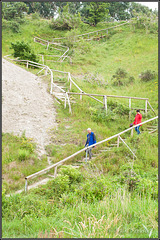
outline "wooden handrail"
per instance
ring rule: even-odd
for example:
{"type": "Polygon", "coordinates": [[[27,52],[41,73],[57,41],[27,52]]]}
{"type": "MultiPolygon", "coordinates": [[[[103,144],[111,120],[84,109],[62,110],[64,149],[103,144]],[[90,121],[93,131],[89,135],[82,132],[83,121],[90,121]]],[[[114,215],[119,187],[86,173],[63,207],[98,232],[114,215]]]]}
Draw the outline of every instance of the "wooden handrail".
{"type": "MultiPolygon", "coordinates": [[[[77,37],[78,37],[90,34],[98,32],[103,31],[117,27],[121,26],[122,25],[128,24],[130,22],[128,21],[125,23],[114,26],[103,29],[98,30],[91,32],[86,33],[74,36],[77,37]]],[[[54,38],[53,41],[55,40],[66,39],[68,38],[66,37],[62,37],[60,38],[54,38]]]]}
{"type": "Polygon", "coordinates": [[[121,98],[136,99],[143,100],[147,100],[150,98],[145,98],[135,97],[123,96],[113,95],[99,94],[92,94],[83,92],[81,93],[68,92],[69,95],[85,95],[96,96],[103,97],[104,96],[117,98],[121,98]]]}
{"type": "Polygon", "coordinates": [[[133,129],[138,126],[145,124],[156,119],[158,119],[158,116],[157,116],[153,118],[145,121],[136,125],[125,130],[108,138],[105,139],[90,146],[84,148],[71,155],[64,159],[44,169],[28,176],[24,178],[26,179],[26,180],[42,174],[51,169],[59,165],[60,165],[73,157],[74,157],[82,152],[84,152],[84,151],[93,147],[101,144],[108,141],[121,135],[124,133],[125,133],[133,129]]]}

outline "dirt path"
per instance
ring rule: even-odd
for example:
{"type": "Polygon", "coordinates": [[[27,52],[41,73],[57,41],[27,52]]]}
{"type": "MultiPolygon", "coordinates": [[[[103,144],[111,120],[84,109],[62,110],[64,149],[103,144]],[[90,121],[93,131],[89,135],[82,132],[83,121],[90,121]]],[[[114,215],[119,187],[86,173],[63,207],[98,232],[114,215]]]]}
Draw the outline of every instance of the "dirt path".
{"type": "Polygon", "coordinates": [[[45,154],[44,146],[50,143],[49,129],[52,129],[58,126],[57,125],[55,119],[56,113],[53,105],[54,101],[52,97],[47,91],[47,86],[35,75],[27,71],[16,65],[11,63],[4,59],[2,61],[2,131],[5,132],[12,133],[16,135],[21,135],[25,129],[26,138],[27,137],[33,138],[37,144],[39,155],[45,154]]]}

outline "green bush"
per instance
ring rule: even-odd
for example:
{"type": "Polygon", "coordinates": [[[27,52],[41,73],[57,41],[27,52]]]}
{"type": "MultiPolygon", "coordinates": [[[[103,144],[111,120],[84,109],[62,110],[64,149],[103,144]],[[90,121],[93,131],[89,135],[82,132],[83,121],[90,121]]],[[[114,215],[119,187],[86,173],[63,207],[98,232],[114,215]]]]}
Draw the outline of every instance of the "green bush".
{"type": "Polygon", "coordinates": [[[19,148],[24,149],[28,150],[30,153],[33,153],[35,148],[35,144],[34,144],[29,140],[31,139],[27,139],[22,137],[21,147],[19,148]]]}
{"type": "Polygon", "coordinates": [[[39,13],[36,12],[31,15],[33,20],[40,20],[40,16],[39,13]]]}
{"type": "Polygon", "coordinates": [[[157,199],[158,199],[158,179],[157,181],[153,181],[149,179],[144,178],[140,178],[140,179],[136,187],[136,191],[140,193],[146,195],[144,196],[149,195],[151,195],[152,198],[157,199]]]}
{"type": "Polygon", "coordinates": [[[141,80],[142,81],[147,82],[154,79],[156,75],[155,71],[147,70],[143,72],[141,72],[141,74],[139,76],[141,80]]]}
{"type": "Polygon", "coordinates": [[[128,115],[130,110],[129,109],[129,108],[122,104],[118,104],[113,110],[114,113],[122,115],[128,115]]]}
{"type": "Polygon", "coordinates": [[[31,46],[27,43],[26,43],[23,41],[19,42],[21,41],[17,41],[16,43],[11,43],[11,49],[15,50],[14,51],[13,55],[16,59],[18,57],[20,59],[24,60],[28,60],[36,62],[38,62],[38,58],[37,57],[31,48],[31,46]]]}
{"type": "Polygon", "coordinates": [[[77,194],[82,198],[84,202],[94,202],[94,200],[102,200],[103,198],[106,194],[106,189],[107,191],[106,185],[104,179],[99,177],[99,178],[88,181],[90,180],[88,180],[84,183],[80,185],[78,189],[76,189],[77,194]]]}
{"type": "Polygon", "coordinates": [[[135,81],[133,80],[135,80],[133,76],[129,76],[129,75],[124,69],[118,68],[115,73],[112,77],[112,85],[115,86],[121,86],[131,84],[135,81]]]}
{"type": "Polygon", "coordinates": [[[29,158],[30,154],[30,152],[26,149],[19,149],[18,155],[18,159],[21,161],[27,160],[29,158]]]}
{"type": "Polygon", "coordinates": [[[79,170],[72,167],[73,166],[67,165],[69,166],[64,166],[60,169],[60,173],[65,176],[67,175],[69,177],[70,183],[72,183],[81,182],[83,178],[82,174],[79,170]]]}
{"type": "Polygon", "coordinates": [[[65,36],[67,38],[64,40],[64,44],[70,48],[74,46],[74,45],[77,40],[77,35],[78,35],[81,33],[75,29],[71,29],[73,30],[68,31],[65,36]]]}
{"type": "Polygon", "coordinates": [[[48,198],[57,198],[61,197],[61,196],[64,192],[68,192],[69,190],[70,184],[70,180],[68,175],[63,175],[59,174],[56,178],[49,182],[48,183],[46,189],[44,189],[45,195],[48,198]]]}
{"type": "Polygon", "coordinates": [[[91,107],[87,110],[89,110],[91,115],[91,119],[95,122],[100,123],[110,121],[114,121],[116,117],[115,115],[112,111],[111,112],[109,108],[107,111],[107,115],[106,116],[106,112],[104,108],[100,107],[96,108],[91,107]]]}
{"type": "Polygon", "coordinates": [[[18,33],[20,32],[20,24],[19,23],[15,21],[11,21],[10,23],[10,27],[13,32],[18,33]]]}

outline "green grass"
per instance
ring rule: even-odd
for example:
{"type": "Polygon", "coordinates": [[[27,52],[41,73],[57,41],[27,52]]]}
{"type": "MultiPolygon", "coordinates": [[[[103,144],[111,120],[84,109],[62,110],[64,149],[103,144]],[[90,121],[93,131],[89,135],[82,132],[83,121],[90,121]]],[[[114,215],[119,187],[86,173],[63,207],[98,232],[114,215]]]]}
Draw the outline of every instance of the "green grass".
{"type": "Polygon", "coordinates": [[[24,135],[23,133],[21,137],[18,137],[8,133],[3,133],[2,138],[2,162],[3,186],[6,191],[6,193],[11,193],[22,188],[24,188],[25,181],[25,177],[29,175],[46,167],[48,163],[47,160],[46,156],[43,156],[40,161],[37,155],[35,148],[36,146],[34,142],[30,139],[27,139],[24,135]]]}
{"type": "MultiPolygon", "coordinates": [[[[40,161],[35,152],[35,147],[32,141],[7,134],[3,134],[2,141],[2,149],[3,155],[2,162],[4,179],[3,184],[3,219],[2,223],[3,237],[28,237],[32,238],[43,237],[69,237],[83,238],[87,237],[154,238],[158,237],[158,221],[157,198],[158,187],[157,183],[158,153],[158,141],[157,132],[151,135],[144,131],[148,125],[156,124],[156,122],[141,126],[142,135],[137,136],[135,130],[132,138],[128,132],[121,136],[128,139],[127,143],[138,157],[133,161],[133,156],[126,147],[122,144],[112,152],[103,152],[90,163],[81,167],[78,171],[84,177],[79,183],[74,182],[69,173],[60,176],[46,185],[35,190],[30,191],[28,195],[12,196],[6,199],[5,194],[24,187],[24,177],[42,169],[47,165],[46,156],[40,161]]],[[[76,79],[76,83],[86,92],[113,95],[147,97],[155,111],[158,115],[158,76],[148,82],[140,81],[139,74],[146,70],[158,71],[158,39],[157,34],[147,34],[142,30],[133,31],[132,27],[126,25],[111,31],[106,40],[74,43],[70,51],[72,64],[68,62],[58,63],[46,62],[50,68],[65,71],[70,71],[76,79]],[[122,68],[135,78],[135,83],[119,87],[112,86],[112,77],[118,68],[122,68]],[[89,83],[91,74],[106,84],[89,83]]],[[[63,105],[55,104],[57,114],[58,130],[54,129],[50,131],[52,142],[46,149],[53,163],[57,162],[77,151],[84,147],[87,133],[86,128],[91,127],[99,141],[125,130],[134,119],[136,113],[133,110],[130,120],[128,114],[128,99],[122,99],[108,98],[108,112],[106,116],[103,105],[86,96],[80,101],[78,96],[74,96],[76,104],[72,103],[72,116],[68,111],[68,105],[65,110],[63,105]]],[[[12,53],[10,43],[19,40],[28,41],[37,54],[41,52],[47,52],[44,47],[33,42],[34,35],[50,41],[55,37],[61,37],[66,35],[68,31],[58,31],[50,28],[48,19],[39,21],[28,18],[25,23],[21,25],[21,32],[16,34],[7,28],[3,28],[2,56],[12,53]]],[[[105,28],[108,24],[99,23],[96,27],[87,26],[79,29],[79,33],[87,32],[105,28]]],[[[132,108],[144,108],[145,102],[137,100],[132,100],[132,108]]],[[[118,140],[114,139],[98,146],[92,152],[97,153],[105,146],[118,140]]],[[[69,160],[67,164],[75,163],[86,154],[82,153],[73,159],[69,160]]],[[[150,110],[147,115],[142,111],[143,121],[155,116],[150,110]]],[[[41,79],[48,83],[48,92],[50,88],[50,76],[41,79]]],[[[70,87],[65,77],[59,75],[61,79],[65,79],[65,86],[70,87]]],[[[34,69],[27,69],[35,74],[40,70],[34,69]]],[[[31,180],[29,184],[40,179],[31,180]]],[[[57,168],[60,175],[61,168],[57,168]]],[[[76,92],[74,85],[72,91],[76,92]]]]}
{"type": "Polygon", "coordinates": [[[80,202],[76,200],[72,205],[64,204],[60,203],[60,205],[56,207],[54,200],[50,199],[46,201],[41,197],[30,193],[28,196],[13,197],[9,199],[12,205],[5,211],[5,215],[7,215],[11,209],[12,214],[16,209],[19,210],[17,215],[10,214],[9,220],[3,220],[3,226],[5,230],[2,237],[16,237],[18,236],[22,238],[28,237],[32,238],[45,237],[55,237],[92,238],[96,237],[105,238],[113,237],[126,238],[148,238],[150,233],[152,238],[156,238],[158,233],[157,228],[158,213],[157,208],[158,207],[157,202],[149,197],[141,197],[139,194],[134,197],[124,189],[115,189],[112,193],[107,195],[102,201],[97,201],[90,203],[80,202]]]}

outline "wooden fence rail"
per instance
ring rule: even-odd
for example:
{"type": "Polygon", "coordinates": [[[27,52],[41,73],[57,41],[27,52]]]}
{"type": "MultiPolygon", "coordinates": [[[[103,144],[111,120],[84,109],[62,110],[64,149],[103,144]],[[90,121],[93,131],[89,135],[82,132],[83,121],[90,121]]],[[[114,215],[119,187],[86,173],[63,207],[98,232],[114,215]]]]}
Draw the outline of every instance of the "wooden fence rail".
{"type": "Polygon", "coordinates": [[[54,93],[53,92],[53,87],[55,87],[59,89],[61,91],[59,92],[65,93],[65,95],[66,99],[68,102],[69,108],[69,112],[72,113],[70,101],[68,94],[68,93],[65,92],[67,91],[65,91],[59,86],[53,82],[53,73],[51,69],[46,65],[34,62],[29,60],[26,60],[12,59],[8,57],[12,55],[11,54],[3,57],[12,61],[16,61],[21,62],[25,64],[26,64],[27,68],[28,68],[29,65],[34,66],[38,68],[43,68],[36,74],[38,74],[43,70],[45,70],[45,74],[46,76],[49,70],[51,77],[50,76],[51,81],[51,85],[50,94],[54,93]]]}
{"type": "Polygon", "coordinates": [[[103,104],[104,104],[104,108],[106,109],[106,114],[107,112],[107,98],[124,98],[129,99],[129,107],[130,111],[129,116],[130,116],[131,111],[133,108],[131,106],[131,99],[140,100],[146,101],[145,102],[145,108],[143,109],[139,109],[141,110],[145,110],[145,112],[146,114],[148,110],[147,109],[147,103],[151,109],[154,113],[156,116],[156,113],[152,107],[148,100],[150,99],[146,98],[136,97],[124,96],[110,95],[94,94],[87,93],[83,92],[80,93],[68,92],[68,95],[85,95],[93,98],[92,96],[104,97],[103,98],[103,102],[98,99],[94,99],[96,100],[103,104]]]}
{"type": "MultiPolygon", "coordinates": [[[[91,32],[86,33],[78,35],[75,35],[75,37],[79,37],[92,34],[97,33],[103,31],[108,31],[106,30],[114,28],[127,24],[129,24],[129,21],[125,22],[127,23],[124,23],[114,26],[103,29],[98,30],[91,32]]],[[[55,40],[67,39],[67,37],[62,37],[60,38],[55,38],[51,41],[53,42],[55,40]]]]}
{"type": "MultiPolygon", "coordinates": [[[[44,56],[57,57],[55,58],[59,57],[58,58],[55,62],[59,61],[61,58],[61,62],[62,61],[67,57],[66,54],[69,50],[69,47],[56,43],[51,42],[40,38],[35,36],[34,38],[34,42],[36,42],[42,45],[47,46],[47,51],[50,45],[52,45],[55,47],[51,47],[51,48],[61,51],[63,51],[63,54],[61,56],[53,55],[42,55],[41,53],[43,64],[44,62],[44,56]],[[64,48],[66,49],[65,53],[64,50],[56,47],[55,46],[60,46],[58,47],[64,48]],[[41,43],[44,42],[45,42],[45,44],[41,43]]],[[[46,60],[49,61],[53,61],[51,60],[46,60]]]]}
{"type": "MultiPolygon", "coordinates": [[[[38,176],[45,173],[51,169],[54,168],[56,169],[55,172],[55,176],[56,178],[57,169],[57,167],[61,165],[68,160],[89,149],[95,146],[99,145],[108,141],[114,138],[117,138],[123,140],[121,137],[120,136],[125,133],[129,131],[133,132],[133,129],[138,126],[142,125],[154,120],[158,119],[158,116],[155,117],[138,124],[123,131],[110,137],[96,143],[90,146],[84,148],[71,155],[64,159],[44,169],[28,176],[26,177],[25,178],[25,192],[27,192],[28,188],[28,184],[27,180],[38,176]]],[[[135,157],[136,157],[132,150],[130,148],[130,150],[135,157]]],[[[125,141],[121,141],[123,142],[125,141]]],[[[132,136],[132,133],[131,134],[132,136]]]]}
{"type": "MultiPolygon", "coordinates": [[[[26,60],[12,59],[8,57],[12,55],[11,54],[4,57],[9,59],[9,60],[21,62],[25,64],[26,64],[27,69],[29,65],[44,69],[46,70],[45,76],[49,70],[51,77],[51,87],[50,94],[54,94],[56,96],[58,93],[53,92],[53,87],[55,87],[59,89],[61,94],[61,92],[65,93],[65,96],[68,103],[69,108],[69,112],[72,113],[70,99],[69,100],[69,95],[80,95],[80,100],[82,100],[82,96],[85,95],[103,104],[107,115],[107,99],[108,97],[117,98],[124,98],[129,99],[129,108],[130,110],[129,115],[129,119],[131,115],[131,110],[134,108],[131,108],[131,99],[144,100],[145,102],[145,109],[141,109],[146,111],[144,112],[147,113],[147,105],[149,105],[149,106],[156,116],[156,114],[154,110],[148,100],[150,99],[146,98],[136,97],[125,96],[107,95],[99,94],[95,94],[85,93],[75,82],[72,78],[75,78],[69,73],[71,72],[66,72],[58,70],[51,69],[46,65],[38,63],[32,61],[26,60]],[[71,91],[72,83],[80,92],[81,93],[67,92],[62,89],[64,88],[62,88],[53,82],[53,72],[57,72],[65,74],[68,74],[68,80],[70,83],[70,89],[71,91]],[[103,101],[102,101],[98,99],[94,96],[103,97],[103,101]]],[[[42,71],[40,71],[36,74],[38,74],[42,71]]]]}

